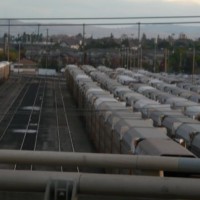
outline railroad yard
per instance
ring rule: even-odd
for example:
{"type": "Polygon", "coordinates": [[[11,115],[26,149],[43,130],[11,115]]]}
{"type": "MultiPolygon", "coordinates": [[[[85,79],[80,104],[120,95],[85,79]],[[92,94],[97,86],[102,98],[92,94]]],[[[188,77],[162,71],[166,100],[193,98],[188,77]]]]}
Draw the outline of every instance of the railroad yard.
{"type": "MultiPolygon", "coordinates": [[[[194,85],[189,77],[186,84],[183,78],[169,75],[156,74],[141,70],[128,70],[123,68],[111,69],[105,66],[94,67],[89,65],[78,66],[74,65],[66,65],[64,74],[58,74],[53,76],[20,74],[8,73],[2,77],[0,88],[0,182],[0,199],[27,200],[51,200],[54,196],[56,200],[71,199],[133,199],[161,199],[198,199],[200,194],[198,187],[199,183],[200,165],[199,157],[200,153],[199,134],[200,125],[199,120],[199,101],[200,97],[198,84],[194,85]]],[[[0,63],[0,69],[8,67],[8,63],[0,63]]],[[[194,80],[198,82],[198,76],[194,80]]]]}
{"type": "Polygon", "coordinates": [[[31,1],[27,4],[22,0],[21,5],[10,0],[0,3],[2,9],[0,47],[0,200],[187,200],[200,200],[200,44],[199,29],[200,19],[197,0],[180,2],[176,1],[148,2],[125,1],[95,2],[95,5],[88,1],[37,2],[31,1]],[[101,7],[105,12],[100,12],[101,7]]]}

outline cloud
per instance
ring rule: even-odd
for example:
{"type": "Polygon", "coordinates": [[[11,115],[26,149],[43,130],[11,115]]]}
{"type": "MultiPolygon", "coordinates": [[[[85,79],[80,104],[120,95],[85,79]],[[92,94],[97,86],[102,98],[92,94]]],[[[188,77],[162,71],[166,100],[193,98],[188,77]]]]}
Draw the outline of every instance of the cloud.
{"type": "Polygon", "coordinates": [[[192,5],[190,4],[196,4],[200,5],[200,0],[165,0],[163,1],[174,3],[180,3],[192,5]]]}
{"type": "Polygon", "coordinates": [[[18,0],[7,0],[5,1],[0,1],[0,5],[2,12],[0,13],[0,17],[4,18],[21,17],[85,17],[113,17],[138,16],[151,16],[174,15],[199,15],[199,10],[200,0],[139,0],[141,1],[135,0],[83,0],[33,0],[20,0],[20,5],[18,0]]]}

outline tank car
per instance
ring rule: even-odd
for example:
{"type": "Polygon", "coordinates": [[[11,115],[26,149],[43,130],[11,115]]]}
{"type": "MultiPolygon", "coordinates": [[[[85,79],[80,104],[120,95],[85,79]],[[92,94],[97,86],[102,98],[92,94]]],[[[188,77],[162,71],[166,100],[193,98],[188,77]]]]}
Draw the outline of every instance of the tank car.
{"type": "Polygon", "coordinates": [[[1,61],[3,62],[0,62],[0,81],[1,83],[8,79],[10,73],[10,69],[9,62],[5,61],[1,61]]]}

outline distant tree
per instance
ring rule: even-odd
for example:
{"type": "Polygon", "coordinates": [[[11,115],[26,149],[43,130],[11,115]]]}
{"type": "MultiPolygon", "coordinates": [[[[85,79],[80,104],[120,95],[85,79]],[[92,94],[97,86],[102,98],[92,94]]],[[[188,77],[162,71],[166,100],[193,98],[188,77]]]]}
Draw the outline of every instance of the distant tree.
{"type": "Polygon", "coordinates": [[[91,40],[87,42],[87,44],[85,48],[87,49],[96,48],[115,48],[121,46],[113,39],[115,38],[105,37],[107,38],[95,39],[91,39],[91,40]]]}
{"type": "Polygon", "coordinates": [[[141,39],[141,43],[144,44],[146,42],[147,38],[145,33],[144,32],[141,39]]]}
{"type": "Polygon", "coordinates": [[[22,40],[25,44],[26,40],[26,32],[24,32],[22,36],[22,40]]]}
{"type": "Polygon", "coordinates": [[[169,55],[168,62],[168,72],[174,72],[172,73],[176,72],[179,72],[180,55],[179,51],[177,49],[174,53],[169,55]]]}
{"type": "Polygon", "coordinates": [[[170,48],[170,44],[169,41],[163,39],[163,40],[160,39],[157,45],[159,49],[169,49],[170,48]]]}
{"type": "Polygon", "coordinates": [[[0,61],[8,60],[7,59],[7,58],[4,52],[0,52],[0,61]]]}
{"type": "Polygon", "coordinates": [[[110,37],[110,39],[114,39],[114,36],[111,32],[110,37]]]}
{"type": "MultiPolygon", "coordinates": [[[[16,51],[10,50],[9,55],[9,60],[14,62],[17,61],[18,57],[18,55],[16,51]]],[[[8,55],[3,52],[0,52],[0,61],[3,61],[8,59],[8,55]]]]}
{"type": "Polygon", "coordinates": [[[13,62],[17,61],[18,57],[18,53],[15,51],[10,51],[9,56],[10,61],[14,61],[13,62]]]}
{"type": "Polygon", "coordinates": [[[124,38],[123,40],[122,38],[121,44],[122,46],[129,47],[129,39],[128,38],[124,38]]]}

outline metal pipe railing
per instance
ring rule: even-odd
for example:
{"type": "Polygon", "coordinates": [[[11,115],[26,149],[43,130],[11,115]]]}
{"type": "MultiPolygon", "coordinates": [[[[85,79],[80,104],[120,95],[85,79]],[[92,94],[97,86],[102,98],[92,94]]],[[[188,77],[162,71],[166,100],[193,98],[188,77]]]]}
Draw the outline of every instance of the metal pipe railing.
{"type": "Polygon", "coordinates": [[[53,172],[20,171],[0,170],[0,190],[11,191],[36,192],[44,192],[46,187],[49,182],[56,181],[71,181],[75,182],[77,194],[96,195],[115,195],[119,196],[150,197],[157,198],[164,197],[162,198],[187,199],[199,199],[200,195],[199,184],[200,186],[200,179],[182,178],[168,178],[140,176],[120,175],[91,174],[77,173],[53,172]]]}
{"type": "Polygon", "coordinates": [[[118,168],[131,169],[154,170],[159,170],[181,172],[196,173],[200,173],[200,159],[196,158],[169,157],[153,156],[139,156],[133,155],[111,154],[106,154],[84,153],[62,152],[28,151],[4,150],[0,150],[0,163],[9,164],[25,164],[50,165],[75,166],[97,167],[104,168],[118,168]]]}

